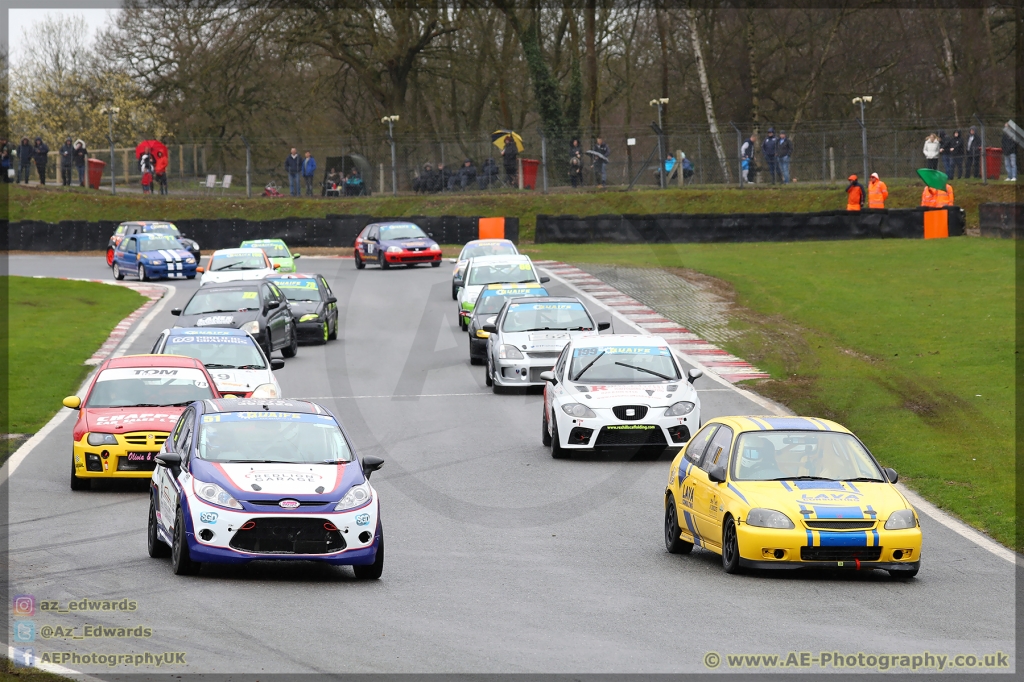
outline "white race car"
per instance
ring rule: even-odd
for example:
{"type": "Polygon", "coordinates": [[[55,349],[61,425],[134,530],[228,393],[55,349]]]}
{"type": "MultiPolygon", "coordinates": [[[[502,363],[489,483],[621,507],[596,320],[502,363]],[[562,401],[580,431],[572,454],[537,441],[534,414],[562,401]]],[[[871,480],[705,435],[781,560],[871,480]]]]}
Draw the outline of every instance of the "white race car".
{"type": "Polygon", "coordinates": [[[213,253],[206,268],[197,270],[202,272],[201,285],[242,280],[259,280],[276,273],[278,266],[272,263],[262,249],[254,248],[234,248],[218,250],[213,253]]]}
{"type": "Polygon", "coordinates": [[[692,383],[703,374],[700,370],[691,369],[685,378],[666,341],[660,337],[641,335],[606,335],[573,338],[559,356],[553,370],[540,375],[545,380],[542,443],[551,448],[552,458],[566,458],[574,451],[590,452],[597,449],[663,449],[683,446],[700,427],[700,402],[692,383]]]}
{"type": "Polygon", "coordinates": [[[458,290],[463,284],[463,276],[468,262],[471,258],[490,255],[517,255],[518,251],[514,243],[507,239],[478,239],[466,243],[457,258],[450,258],[450,262],[456,264],[453,271],[452,294],[453,300],[457,298],[458,290]]]}
{"type": "Polygon", "coordinates": [[[493,387],[495,394],[503,387],[524,387],[545,384],[540,374],[551,369],[562,350],[571,338],[596,335],[609,327],[609,323],[596,323],[587,309],[577,298],[543,296],[524,298],[510,298],[498,313],[494,322],[483,324],[483,330],[488,333],[486,352],[486,384],[493,387]]]}
{"type": "Polygon", "coordinates": [[[463,284],[456,296],[459,314],[459,324],[463,331],[467,329],[474,305],[482,289],[488,284],[505,283],[548,282],[551,278],[538,276],[528,255],[501,256],[474,257],[469,260],[463,278],[463,284]]]}
{"type": "Polygon", "coordinates": [[[224,328],[181,328],[164,329],[151,351],[152,354],[170,354],[191,357],[201,361],[213,378],[219,392],[241,398],[282,398],[281,388],[272,370],[284,368],[284,361],[280,359],[268,359],[255,339],[247,332],[240,329],[224,328]]]}

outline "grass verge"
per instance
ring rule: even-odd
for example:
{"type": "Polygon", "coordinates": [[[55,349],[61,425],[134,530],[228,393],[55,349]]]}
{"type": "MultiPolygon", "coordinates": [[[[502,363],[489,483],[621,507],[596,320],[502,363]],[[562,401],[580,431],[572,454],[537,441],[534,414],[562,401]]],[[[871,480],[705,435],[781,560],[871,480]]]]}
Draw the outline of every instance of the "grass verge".
{"type": "MultiPolygon", "coordinates": [[[[434,195],[375,196],[366,198],[295,198],[193,197],[125,195],[111,196],[106,192],[76,188],[9,186],[9,217],[11,221],[113,220],[215,218],[263,220],[291,217],[323,217],[329,213],[400,217],[415,215],[499,215],[520,217],[521,241],[532,241],[537,214],[560,215],[640,214],[675,213],[804,212],[845,209],[845,185],[798,184],[784,187],[756,186],[740,190],[734,187],[708,186],[681,189],[625,191],[563,191],[546,195],[539,192],[502,190],[434,195]]],[[[1014,202],[1015,183],[988,183],[972,180],[955,183],[956,202],[967,211],[968,228],[978,227],[978,204],[989,202],[1014,202]]],[[[893,209],[919,206],[922,183],[897,178],[888,183],[890,193],[887,205],[893,209]]]]}
{"type": "Polygon", "coordinates": [[[89,282],[21,277],[10,277],[8,309],[9,333],[9,425],[12,433],[30,434],[42,427],[58,410],[64,397],[74,393],[91,368],[82,364],[106,339],[116,324],[147,300],[129,288],[89,282]]]}
{"type": "Polygon", "coordinates": [[[0,656],[0,682],[67,682],[73,678],[70,678],[43,671],[33,667],[20,667],[15,665],[10,659],[5,656],[0,656]]]}
{"type": "Polygon", "coordinates": [[[854,430],[885,465],[896,468],[904,482],[930,500],[1011,547],[1015,543],[1014,432],[1014,242],[953,237],[945,240],[878,240],[827,242],[694,245],[539,245],[525,249],[531,256],[580,263],[610,263],[636,267],[656,266],[697,271],[725,281],[742,307],[733,323],[749,331],[726,348],[771,373],[772,379],[754,383],[757,391],[801,413],[834,419],[854,430]]]}

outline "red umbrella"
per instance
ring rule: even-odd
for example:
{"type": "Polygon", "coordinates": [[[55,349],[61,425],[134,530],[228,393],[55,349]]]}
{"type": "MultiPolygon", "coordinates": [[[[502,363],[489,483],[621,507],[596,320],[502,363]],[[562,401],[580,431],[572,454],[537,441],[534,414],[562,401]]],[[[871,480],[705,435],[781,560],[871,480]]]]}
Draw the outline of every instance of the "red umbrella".
{"type": "Polygon", "coordinates": [[[136,159],[140,160],[143,154],[148,150],[155,158],[159,158],[160,154],[158,152],[162,153],[162,157],[166,158],[168,154],[168,150],[165,144],[157,140],[145,140],[137,145],[136,150],[136,159]]]}

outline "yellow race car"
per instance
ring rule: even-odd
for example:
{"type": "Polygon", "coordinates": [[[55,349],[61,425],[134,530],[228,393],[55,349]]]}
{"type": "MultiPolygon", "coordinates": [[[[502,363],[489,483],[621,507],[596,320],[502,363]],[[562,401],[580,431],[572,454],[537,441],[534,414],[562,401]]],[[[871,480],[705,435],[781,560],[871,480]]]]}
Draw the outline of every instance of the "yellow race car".
{"type": "Polygon", "coordinates": [[[894,485],[898,478],[895,470],[881,467],[860,440],[844,427],[823,418],[773,417],[721,417],[709,420],[672,462],[665,492],[665,542],[669,553],[688,554],[695,545],[720,554],[725,572],[734,574],[742,568],[771,569],[805,568],[884,569],[896,578],[911,578],[919,572],[922,536],[916,512],[894,485]]]}

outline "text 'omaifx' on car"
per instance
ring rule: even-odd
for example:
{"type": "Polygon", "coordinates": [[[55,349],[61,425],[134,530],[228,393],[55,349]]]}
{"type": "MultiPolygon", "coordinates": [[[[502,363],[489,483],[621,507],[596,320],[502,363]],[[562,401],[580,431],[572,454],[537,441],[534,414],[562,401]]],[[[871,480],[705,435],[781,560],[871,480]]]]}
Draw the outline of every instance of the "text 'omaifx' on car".
{"type": "Polygon", "coordinates": [[[484,256],[471,258],[466,267],[463,286],[459,289],[456,299],[458,305],[459,323],[461,329],[466,330],[477,298],[485,286],[498,283],[515,284],[534,282],[542,284],[550,281],[550,277],[538,275],[529,256],[523,255],[514,256],[484,256]]]}
{"type": "Polygon", "coordinates": [[[564,458],[577,451],[587,452],[597,449],[664,449],[682,446],[700,426],[700,402],[692,383],[703,374],[700,370],[692,369],[684,376],[666,341],[658,336],[623,334],[573,338],[559,356],[553,370],[542,375],[545,380],[542,438],[544,445],[550,446],[553,458],[564,458]]]}
{"type": "Polygon", "coordinates": [[[196,241],[186,238],[173,223],[159,221],[128,221],[120,223],[109,239],[105,255],[108,267],[112,266],[114,261],[114,251],[124,238],[139,233],[149,233],[161,235],[177,239],[192,256],[196,264],[200,262],[201,253],[199,245],[196,241]]]}
{"type": "Polygon", "coordinates": [[[262,349],[248,332],[239,329],[221,328],[177,328],[163,330],[150,353],[161,354],[166,353],[194,358],[202,362],[214,381],[218,391],[225,396],[244,398],[282,398],[280,386],[272,370],[284,368],[284,361],[276,358],[268,360],[262,349]]]}
{"type": "Polygon", "coordinates": [[[276,273],[276,267],[269,259],[262,249],[252,248],[219,249],[212,254],[206,267],[199,270],[202,274],[201,285],[236,281],[259,280],[276,273]]]}
{"type": "Polygon", "coordinates": [[[514,243],[507,239],[478,239],[466,243],[457,258],[449,259],[455,266],[453,271],[452,292],[452,299],[456,300],[459,287],[463,286],[463,278],[466,266],[471,258],[480,256],[499,255],[517,255],[518,251],[514,243]]]}
{"type": "Polygon", "coordinates": [[[359,464],[349,438],[334,415],[318,404],[302,401],[221,399],[195,402],[183,412],[157,459],[159,465],[152,475],[147,545],[151,557],[171,555],[174,573],[183,574],[198,572],[201,563],[244,563],[254,560],[312,560],[354,567],[357,577],[378,579],[383,571],[384,539],[377,494],[368,481],[371,472],[382,466],[382,460],[368,456],[359,464]]]}
{"type": "Polygon", "coordinates": [[[301,258],[301,254],[291,252],[285,242],[280,239],[260,239],[256,240],[248,240],[241,242],[240,248],[259,249],[263,250],[273,265],[277,267],[277,271],[283,273],[290,273],[295,271],[295,259],[301,258]]]}
{"type": "Polygon", "coordinates": [[[530,282],[518,285],[492,284],[483,288],[474,305],[467,331],[469,335],[469,351],[471,364],[484,364],[486,360],[487,340],[491,334],[483,329],[483,325],[496,323],[498,314],[508,299],[513,298],[519,298],[549,295],[546,289],[536,282],[530,282]]]}
{"type": "Polygon", "coordinates": [[[149,233],[137,233],[122,240],[115,249],[113,257],[112,272],[115,279],[122,280],[127,275],[133,275],[140,281],[169,278],[176,279],[194,279],[197,272],[197,262],[177,239],[165,235],[149,233]]]}
{"type": "Polygon", "coordinates": [[[64,406],[79,411],[74,427],[70,485],[73,491],[89,489],[92,479],[142,479],[150,477],[155,465],[155,457],[172,427],[187,405],[197,400],[219,397],[212,379],[202,363],[192,358],[166,355],[138,355],[105,360],[99,367],[82,398],[70,396],[63,400],[64,406]]]}
{"type": "Polygon", "coordinates": [[[496,321],[483,324],[483,331],[488,332],[485,351],[486,369],[486,384],[493,387],[495,394],[502,387],[523,387],[545,385],[542,373],[551,369],[559,355],[571,338],[598,335],[599,331],[609,328],[609,323],[597,323],[579,299],[572,297],[532,297],[528,298],[510,298],[499,312],[496,321]]]}
{"type": "Polygon", "coordinates": [[[393,265],[404,265],[412,267],[419,263],[430,263],[432,267],[440,267],[443,252],[439,245],[417,225],[409,222],[387,222],[385,223],[371,223],[364,228],[356,238],[354,246],[354,261],[357,269],[363,269],[367,263],[374,263],[386,270],[393,265]]]}
{"type": "Polygon", "coordinates": [[[858,438],[839,424],[825,419],[769,416],[765,417],[720,417],[709,420],[672,463],[665,492],[665,542],[669,552],[686,554],[696,545],[720,554],[725,572],[734,573],[745,567],[762,569],[819,568],[860,570],[883,569],[898,578],[912,578],[920,568],[922,536],[919,521],[912,506],[893,484],[898,480],[895,470],[883,468],[858,438]]]}
{"type": "Polygon", "coordinates": [[[265,280],[258,282],[234,282],[206,285],[196,291],[183,309],[172,309],[170,314],[181,317],[176,327],[221,328],[237,328],[250,333],[260,346],[268,359],[274,350],[280,350],[286,358],[295,357],[298,349],[298,336],[292,313],[286,297],[274,283],[265,280]]]}
{"type": "Polygon", "coordinates": [[[296,322],[300,341],[316,343],[324,343],[337,338],[339,317],[337,300],[324,277],[319,274],[290,274],[270,277],[268,281],[273,282],[286,296],[296,322]]]}

